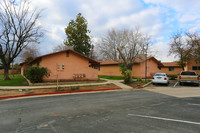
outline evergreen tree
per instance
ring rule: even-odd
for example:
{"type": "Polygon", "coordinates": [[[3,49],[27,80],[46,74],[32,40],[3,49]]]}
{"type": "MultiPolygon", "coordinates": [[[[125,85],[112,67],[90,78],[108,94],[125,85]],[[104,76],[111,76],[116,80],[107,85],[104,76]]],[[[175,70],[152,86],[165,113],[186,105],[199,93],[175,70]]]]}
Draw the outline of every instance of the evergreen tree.
{"type": "Polygon", "coordinates": [[[64,42],[64,44],[68,46],[72,46],[75,51],[88,57],[89,57],[90,53],[91,45],[91,40],[89,35],[87,34],[91,32],[87,29],[87,24],[88,24],[86,19],[83,16],[82,17],[80,12],[77,16],[76,20],[71,20],[68,25],[66,29],[65,27],[65,32],[67,36],[67,38],[64,42]]]}

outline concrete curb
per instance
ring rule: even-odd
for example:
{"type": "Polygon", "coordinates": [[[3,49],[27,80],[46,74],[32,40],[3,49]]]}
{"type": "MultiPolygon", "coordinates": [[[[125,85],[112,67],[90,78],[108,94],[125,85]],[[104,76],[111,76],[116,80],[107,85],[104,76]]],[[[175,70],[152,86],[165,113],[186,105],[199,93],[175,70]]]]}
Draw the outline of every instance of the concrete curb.
{"type": "Polygon", "coordinates": [[[93,92],[102,91],[115,90],[119,90],[122,88],[106,88],[108,89],[103,89],[89,90],[81,90],[71,91],[67,91],[53,92],[41,93],[27,94],[12,96],[6,96],[0,97],[0,100],[5,99],[13,98],[26,97],[31,96],[46,95],[60,94],[69,93],[73,93],[88,92],[93,92]]]}
{"type": "Polygon", "coordinates": [[[142,86],[137,87],[138,89],[143,88],[147,86],[152,83],[152,81],[142,86]]]}
{"type": "Polygon", "coordinates": [[[152,83],[152,81],[148,83],[143,86],[143,88],[147,86],[152,83]]]}

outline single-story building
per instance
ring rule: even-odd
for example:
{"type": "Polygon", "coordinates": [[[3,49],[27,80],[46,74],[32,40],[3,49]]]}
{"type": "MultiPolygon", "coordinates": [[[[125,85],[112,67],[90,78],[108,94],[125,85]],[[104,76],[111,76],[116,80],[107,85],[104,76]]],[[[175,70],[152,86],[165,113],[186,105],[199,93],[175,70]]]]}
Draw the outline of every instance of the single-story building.
{"type": "Polygon", "coordinates": [[[183,71],[182,67],[177,64],[179,63],[175,62],[162,62],[163,66],[161,67],[161,71],[162,73],[171,74],[176,74],[174,75],[180,74],[181,71],[183,71]]]}
{"type": "MultiPolygon", "coordinates": [[[[178,62],[162,62],[153,57],[147,57],[147,77],[152,77],[155,73],[159,73],[176,74],[176,75],[179,74],[182,70],[182,68],[176,63],[178,62]]],[[[98,73],[99,75],[110,76],[123,76],[120,71],[119,63],[120,65],[121,61],[119,60],[108,60],[104,61],[100,61],[100,70],[98,73]]],[[[137,58],[134,63],[133,65],[132,72],[132,76],[138,78],[144,78],[145,76],[145,59],[144,57],[142,58],[137,58]]]]}
{"type": "Polygon", "coordinates": [[[196,62],[195,59],[190,59],[189,62],[188,60],[184,69],[187,71],[195,71],[199,76],[200,74],[200,62],[196,62]]]}
{"type": "Polygon", "coordinates": [[[45,67],[48,69],[50,76],[48,77],[44,77],[44,81],[53,81],[57,80],[57,77],[60,80],[97,80],[98,78],[98,71],[100,63],[94,60],[76,52],[72,50],[68,49],[69,50],[66,50],[49,54],[37,57],[30,62],[26,63],[21,63],[21,75],[24,75],[24,69],[26,69],[31,66],[34,66],[45,67]]]}
{"type": "MultiPolygon", "coordinates": [[[[120,65],[121,61],[119,60],[109,60],[105,61],[100,61],[100,71],[98,73],[99,75],[110,76],[123,76],[120,71],[119,63],[120,65]]],[[[155,73],[160,72],[161,68],[163,65],[160,61],[153,57],[147,57],[147,77],[152,77],[155,73]]],[[[132,76],[138,78],[144,78],[145,76],[145,59],[144,57],[142,58],[137,58],[134,63],[133,65],[132,72],[132,76]]]]}

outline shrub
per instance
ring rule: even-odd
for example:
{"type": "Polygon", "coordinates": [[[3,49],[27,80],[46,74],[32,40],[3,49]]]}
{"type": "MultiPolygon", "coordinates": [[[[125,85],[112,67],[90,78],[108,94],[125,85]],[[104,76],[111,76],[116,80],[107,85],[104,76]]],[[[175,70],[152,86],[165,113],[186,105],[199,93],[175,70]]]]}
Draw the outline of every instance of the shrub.
{"type": "Polygon", "coordinates": [[[147,83],[151,81],[150,79],[146,79],[146,82],[144,79],[143,82],[147,83]]]}
{"type": "Polygon", "coordinates": [[[41,67],[31,67],[29,68],[24,70],[24,74],[26,77],[27,78],[33,83],[38,83],[43,82],[43,78],[44,76],[48,77],[49,75],[48,71],[47,73],[47,68],[41,67]]]}
{"type": "Polygon", "coordinates": [[[137,86],[141,86],[141,84],[137,84],[137,86]]]}
{"type": "Polygon", "coordinates": [[[132,82],[132,78],[131,75],[132,71],[125,66],[124,64],[121,64],[119,65],[120,67],[121,74],[125,75],[124,76],[124,83],[126,84],[132,82]]]}
{"type": "Polygon", "coordinates": [[[174,74],[170,74],[168,75],[169,79],[174,80],[179,76],[174,74]]]}
{"type": "Polygon", "coordinates": [[[142,82],[142,78],[137,78],[137,80],[135,81],[142,82]]]}

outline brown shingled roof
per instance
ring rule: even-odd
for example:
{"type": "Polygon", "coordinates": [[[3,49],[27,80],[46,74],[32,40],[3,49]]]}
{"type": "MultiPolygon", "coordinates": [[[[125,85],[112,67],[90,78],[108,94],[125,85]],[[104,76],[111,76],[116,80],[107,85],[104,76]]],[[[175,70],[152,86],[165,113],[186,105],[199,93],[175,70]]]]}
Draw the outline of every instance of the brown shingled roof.
{"type": "Polygon", "coordinates": [[[78,55],[84,58],[88,59],[91,64],[100,65],[100,62],[94,60],[81,54],[70,49],[65,50],[61,51],[48,54],[40,56],[35,58],[31,61],[29,62],[25,62],[21,63],[22,65],[28,63],[26,64],[30,64],[37,60],[42,58],[43,57],[56,54],[59,53],[69,51],[78,55]]]}
{"type": "Polygon", "coordinates": [[[162,62],[162,63],[164,66],[165,67],[180,67],[177,62],[162,62]]]}
{"type": "MultiPolygon", "coordinates": [[[[121,60],[108,60],[104,61],[100,61],[100,65],[103,65],[101,66],[106,65],[116,65],[121,63],[123,61],[121,60]]],[[[136,64],[141,63],[145,61],[145,57],[141,57],[143,58],[136,58],[135,61],[136,64]]],[[[157,62],[160,66],[163,66],[163,64],[155,58],[151,56],[146,58],[148,59],[146,60],[152,59],[157,62]]]]}

